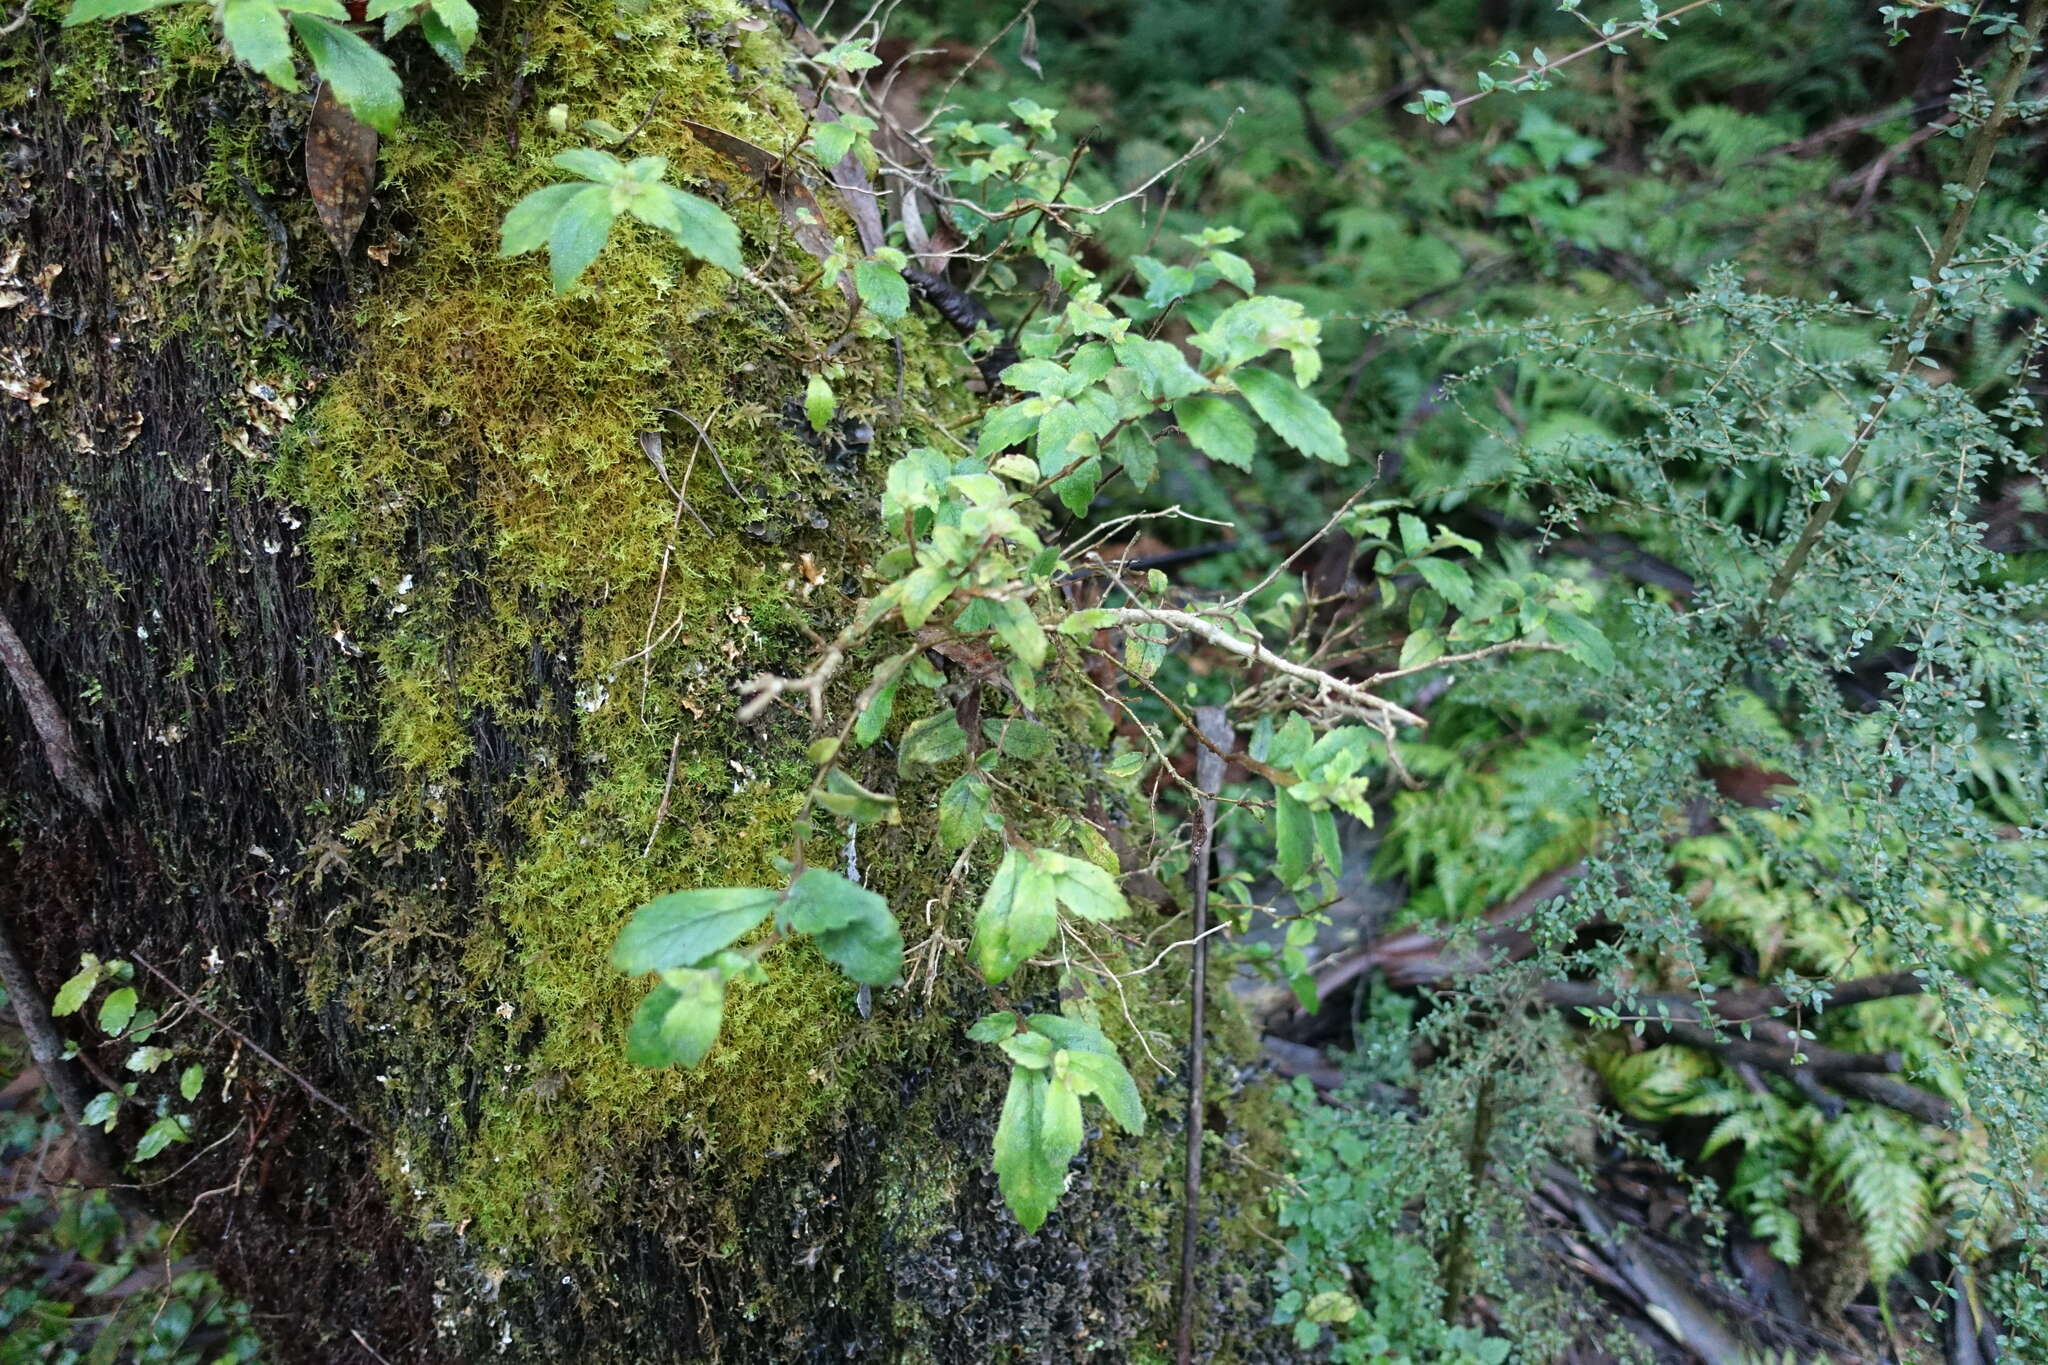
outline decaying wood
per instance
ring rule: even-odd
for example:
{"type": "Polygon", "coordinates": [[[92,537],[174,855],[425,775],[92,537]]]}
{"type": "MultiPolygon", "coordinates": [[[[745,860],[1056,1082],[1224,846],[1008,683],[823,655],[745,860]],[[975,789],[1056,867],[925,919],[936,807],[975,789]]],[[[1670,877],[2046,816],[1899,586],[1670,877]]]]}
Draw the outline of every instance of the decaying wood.
{"type": "Polygon", "coordinates": [[[104,798],[95,775],[77,745],[68,720],[4,611],[0,611],[0,658],[36,730],[45,759],[60,788],[74,800],[96,814],[104,808],[104,798]]]}

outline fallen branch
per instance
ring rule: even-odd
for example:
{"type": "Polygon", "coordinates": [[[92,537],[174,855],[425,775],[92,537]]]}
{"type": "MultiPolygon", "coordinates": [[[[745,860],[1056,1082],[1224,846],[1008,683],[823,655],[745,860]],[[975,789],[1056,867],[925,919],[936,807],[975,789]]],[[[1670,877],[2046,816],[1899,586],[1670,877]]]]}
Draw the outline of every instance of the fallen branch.
{"type": "Polygon", "coordinates": [[[77,1064],[66,1056],[65,1042],[32,975],[17,950],[8,926],[0,921],[0,978],[27,1042],[33,1062],[59,1104],[94,1183],[110,1184],[119,1170],[120,1161],[103,1132],[82,1118],[88,1099],[77,1064]]]}
{"type": "Polygon", "coordinates": [[[91,768],[78,748],[69,722],[4,611],[0,611],[0,661],[5,667],[41,741],[44,756],[58,785],[67,795],[97,815],[104,807],[104,797],[91,768]]]}

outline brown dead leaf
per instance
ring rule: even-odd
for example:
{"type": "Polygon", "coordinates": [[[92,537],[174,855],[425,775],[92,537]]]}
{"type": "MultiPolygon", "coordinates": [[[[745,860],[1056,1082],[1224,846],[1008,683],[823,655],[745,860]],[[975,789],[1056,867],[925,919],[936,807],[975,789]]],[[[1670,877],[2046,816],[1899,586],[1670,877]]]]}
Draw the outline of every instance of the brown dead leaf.
{"type": "Polygon", "coordinates": [[[346,260],[369,207],[378,149],[378,133],[360,121],[332,96],[330,86],[322,84],[306,132],[306,171],[308,188],[325,231],[340,257],[346,260]]]}

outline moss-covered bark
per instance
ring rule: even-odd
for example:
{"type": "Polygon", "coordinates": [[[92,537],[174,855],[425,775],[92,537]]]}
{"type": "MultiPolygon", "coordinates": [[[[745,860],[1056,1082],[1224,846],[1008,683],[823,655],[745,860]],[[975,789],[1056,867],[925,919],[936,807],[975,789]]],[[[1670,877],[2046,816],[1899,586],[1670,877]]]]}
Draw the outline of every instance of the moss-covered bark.
{"type": "MultiPolygon", "coordinates": [[[[574,137],[549,131],[548,108],[631,127],[660,99],[636,150],[668,155],[680,180],[727,203],[764,275],[800,254],[743,170],[692,139],[675,115],[779,147],[800,127],[783,41],[736,2],[507,6],[459,81],[409,52],[407,125],[383,150],[384,183],[353,266],[337,264],[301,191],[296,159],[305,106],[223,65],[198,6],[59,33],[53,9],[0,47],[0,110],[18,132],[0,199],[29,298],[0,315],[0,360],[41,381],[42,405],[0,398],[0,601],[42,663],[113,799],[103,821],[63,801],[18,704],[5,703],[9,905],[54,981],[81,948],[143,955],[189,981],[215,951],[243,1028],[361,1116],[375,1139],[337,1126],[282,1076],[249,1076],[264,1123],[224,1103],[207,1122],[250,1129],[171,1192],[186,1198],[258,1150],[262,1171],[204,1208],[231,1277],[294,1325],[275,1344],[321,1360],[358,1333],[386,1358],[840,1360],[1147,1359],[1170,1294],[1176,1134],[1093,1144],[1044,1234],[1021,1238],[985,1168],[1002,1075],[959,1036],[979,1004],[966,981],[881,993],[863,1020],[843,979],[802,946],[777,953],[770,983],[736,992],[721,1045],[696,1074],[634,1070],[617,1045],[635,992],[605,961],[618,924],[645,897],[682,886],[766,882],[806,782],[803,717],[735,723],[734,684],[756,671],[792,669],[863,589],[878,467],[932,424],[965,414],[958,359],[914,321],[901,346],[857,339],[835,353],[844,430],[807,438],[785,415],[841,323],[828,301],[800,302],[794,326],[761,293],[626,227],[575,296],[552,298],[537,261],[496,259],[496,222],[574,137]]],[[[1256,1186],[1228,1165],[1218,1180],[1209,1305],[1226,1355],[1256,1336],[1257,1258],[1234,1254],[1256,1186]]],[[[917,939],[945,870],[928,821],[915,816],[854,850],[917,939]]],[[[1167,1030],[1184,1011],[1163,973],[1136,982],[1134,1008],[1167,1030]]]]}

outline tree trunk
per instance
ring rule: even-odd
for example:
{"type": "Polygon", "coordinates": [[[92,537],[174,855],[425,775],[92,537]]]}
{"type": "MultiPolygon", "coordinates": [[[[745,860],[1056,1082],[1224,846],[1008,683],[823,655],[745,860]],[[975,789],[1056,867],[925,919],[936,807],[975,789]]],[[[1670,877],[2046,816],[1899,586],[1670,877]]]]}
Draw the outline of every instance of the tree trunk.
{"type": "MultiPolygon", "coordinates": [[[[383,147],[377,202],[346,265],[324,238],[299,169],[308,94],[284,95],[224,61],[203,6],[61,30],[51,3],[0,45],[6,159],[0,317],[0,604],[65,718],[105,809],[77,800],[16,688],[5,692],[0,905],[47,990],[87,951],[148,961],[293,1071],[289,1076],[201,1021],[178,1036],[212,1065],[194,1141],[162,1167],[220,1142],[158,1196],[173,1217],[189,1206],[227,1281],[274,1318],[273,1352],[310,1360],[943,1360],[1132,1358],[1159,1341],[1174,1277],[1177,1082],[1154,1075],[1148,1137],[1092,1141],[1051,1224],[1028,1239],[1003,1209],[987,1164],[1003,1072],[960,1036],[984,1000],[958,965],[857,1010],[851,986],[807,948],[780,950],[769,984],[736,991],[721,1042],[697,1073],[637,1071],[619,1047],[637,993],[606,961],[625,915],[666,889],[767,882],[807,780],[808,718],[788,709],[740,726],[733,688],[756,671],[793,671],[863,590],[880,468],[967,408],[959,357],[914,317],[903,344],[855,339],[832,355],[844,424],[817,439],[787,417],[844,320],[814,291],[791,326],[763,294],[624,226],[574,296],[554,299],[537,258],[497,259],[496,224],[588,117],[630,128],[656,108],[634,151],[669,155],[676,179],[723,200],[744,230],[748,262],[794,296],[812,265],[742,168],[688,135],[682,117],[779,149],[801,128],[787,45],[734,4],[637,6],[511,5],[492,15],[462,81],[401,38],[407,122],[383,147]]],[[[1233,1162],[1204,1190],[1208,1358],[1256,1358],[1263,1293],[1256,1188],[1233,1162]]],[[[934,902],[951,860],[916,814],[849,851],[918,941],[972,901],[934,902]]],[[[1132,1009],[1169,1041],[1185,1031],[1185,980],[1173,965],[1132,984],[1132,1009]]],[[[142,975],[143,1000],[167,1009],[177,997],[142,975]]]]}

